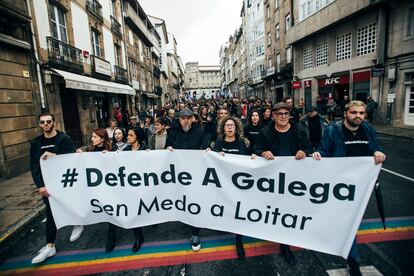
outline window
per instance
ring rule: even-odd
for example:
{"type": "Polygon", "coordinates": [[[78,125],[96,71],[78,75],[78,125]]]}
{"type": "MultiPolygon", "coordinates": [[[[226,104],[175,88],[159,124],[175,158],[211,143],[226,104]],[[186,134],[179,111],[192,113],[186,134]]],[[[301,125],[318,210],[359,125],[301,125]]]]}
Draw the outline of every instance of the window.
{"type": "Polygon", "coordinates": [[[270,16],[270,7],[268,6],[266,7],[267,13],[267,17],[269,20],[270,16]]]}
{"type": "Polygon", "coordinates": [[[316,45],[316,66],[322,65],[324,64],[328,64],[328,46],[327,41],[321,43],[316,45]]]}
{"type": "Polygon", "coordinates": [[[270,46],[271,44],[271,34],[269,31],[268,36],[268,41],[267,45],[270,46]]]}
{"type": "Polygon", "coordinates": [[[287,62],[288,64],[291,63],[292,59],[292,48],[291,46],[287,48],[286,49],[287,62]]]}
{"type": "Polygon", "coordinates": [[[111,15],[116,19],[117,19],[116,10],[116,4],[115,0],[112,0],[111,3],[111,15]]]}
{"type": "Polygon", "coordinates": [[[99,41],[99,37],[100,35],[98,31],[94,29],[92,29],[92,49],[93,55],[100,57],[101,55],[101,50],[99,41]]]}
{"type": "Polygon", "coordinates": [[[407,32],[407,36],[414,36],[414,8],[410,8],[408,14],[408,21],[407,32]]]}
{"type": "Polygon", "coordinates": [[[313,12],[313,0],[308,0],[307,3],[307,14],[308,16],[312,14],[313,12]]]}
{"type": "Polygon", "coordinates": [[[303,52],[303,68],[305,69],[314,67],[313,66],[313,55],[312,48],[305,48],[303,52]]]}
{"type": "Polygon", "coordinates": [[[280,26],[278,23],[276,26],[276,40],[280,38],[280,26]]]}
{"type": "Polygon", "coordinates": [[[272,68],[273,64],[272,66],[272,58],[269,58],[268,61],[268,68],[272,68]]]}
{"type": "Polygon", "coordinates": [[[345,34],[339,35],[336,40],[336,60],[338,61],[351,58],[351,51],[352,35],[351,33],[347,33],[345,34]]]}
{"type": "Polygon", "coordinates": [[[131,79],[136,80],[138,79],[137,74],[137,65],[135,61],[131,60],[130,62],[131,68],[130,73],[131,71],[131,79]]]}
{"type": "Polygon", "coordinates": [[[291,19],[290,14],[291,13],[287,14],[285,18],[286,26],[286,31],[290,29],[291,25],[291,19]]]}
{"type": "Polygon", "coordinates": [[[357,56],[359,56],[374,52],[375,52],[376,48],[376,24],[375,22],[360,28],[358,28],[357,43],[357,56]]]}
{"type": "Polygon", "coordinates": [[[280,72],[280,65],[281,59],[280,58],[280,54],[278,54],[280,53],[276,54],[276,66],[277,72],[280,72]]]}
{"type": "Polygon", "coordinates": [[[121,48],[118,44],[114,44],[115,58],[115,65],[120,66],[122,65],[121,56],[121,48]]]}
{"type": "Polygon", "coordinates": [[[67,34],[67,29],[66,25],[65,12],[61,9],[54,5],[50,4],[50,15],[51,33],[53,37],[63,42],[68,43],[67,34]]]}
{"type": "Polygon", "coordinates": [[[278,9],[279,7],[279,0],[275,0],[275,8],[278,9]]]}

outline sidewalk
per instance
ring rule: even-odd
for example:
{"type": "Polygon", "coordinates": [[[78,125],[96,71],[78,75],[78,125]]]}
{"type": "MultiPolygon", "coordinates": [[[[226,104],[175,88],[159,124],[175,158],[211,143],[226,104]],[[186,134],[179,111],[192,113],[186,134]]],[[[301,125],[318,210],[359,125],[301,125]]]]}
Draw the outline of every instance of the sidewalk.
{"type": "Polygon", "coordinates": [[[37,189],[33,182],[30,172],[27,172],[19,176],[9,179],[0,182],[0,245],[13,234],[35,218],[36,218],[40,211],[44,209],[44,205],[40,196],[37,192],[37,189]]]}
{"type": "MultiPolygon", "coordinates": [[[[0,245],[13,234],[37,217],[44,208],[43,202],[32,180],[30,171],[19,176],[9,179],[0,182],[0,245]]],[[[373,125],[378,134],[382,134],[410,139],[414,140],[414,129],[406,129],[381,125],[373,125]]]]}

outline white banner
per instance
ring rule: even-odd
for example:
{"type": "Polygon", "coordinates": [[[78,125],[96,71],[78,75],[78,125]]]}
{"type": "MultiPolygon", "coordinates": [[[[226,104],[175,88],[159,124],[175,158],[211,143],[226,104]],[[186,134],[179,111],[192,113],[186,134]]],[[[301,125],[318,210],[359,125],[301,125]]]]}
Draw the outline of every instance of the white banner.
{"type": "Polygon", "coordinates": [[[381,167],[375,166],[373,157],[324,158],[320,162],[309,158],[297,161],[292,157],[280,157],[270,161],[259,158],[252,161],[249,156],[226,155],[222,156],[214,152],[183,150],[169,151],[152,151],[67,154],[56,156],[41,162],[43,177],[51,197],[50,201],[57,228],[69,225],[85,225],[108,221],[124,228],[149,225],[172,221],[179,221],[202,228],[211,228],[305,248],[346,257],[350,249],[381,167]]]}

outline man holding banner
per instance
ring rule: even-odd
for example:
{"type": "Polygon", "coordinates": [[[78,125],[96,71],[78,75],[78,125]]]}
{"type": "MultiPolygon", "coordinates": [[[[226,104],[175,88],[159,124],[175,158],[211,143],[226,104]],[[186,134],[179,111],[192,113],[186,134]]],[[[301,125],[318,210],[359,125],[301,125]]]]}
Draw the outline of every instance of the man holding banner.
{"type": "MultiPolygon", "coordinates": [[[[372,126],[365,122],[364,122],[366,114],[366,105],[361,101],[352,101],[345,106],[344,115],[344,120],[332,124],[326,129],[318,148],[318,149],[313,155],[314,159],[319,160],[323,157],[345,157],[368,156],[374,156],[375,163],[379,164],[385,161],[386,157],[378,143],[376,133],[372,126]]],[[[347,261],[350,275],[362,275],[359,266],[358,246],[355,238],[348,256],[347,261]]]]}
{"type": "MultiPolygon", "coordinates": [[[[179,124],[171,129],[168,135],[165,147],[170,150],[177,149],[190,149],[195,150],[206,149],[208,145],[209,137],[203,128],[197,124],[193,123],[193,113],[189,108],[184,108],[179,111],[178,115],[179,119],[179,124]]],[[[201,241],[199,236],[200,228],[192,227],[192,237],[191,235],[192,250],[196,252],[201,249],[201,241]]]]}
{"type": "MultiPolygon", "coordinates": [[[[57,229],[51,210],[48,197],[50,196],[45,186],[40,166],[40,158],[46,160],[48,157],[59,154],[74,153],[75,149],[74,144],[66,134],[55,129],[55,119],[53,114],[43,114],[39,116],[39,125],[43,132],[42,134],[31,141],[30,158],[30,167],[33,180],[46,206],[46,213],[47,217],[46,222],[46,245],[41,249],[39,251],[37,255],[32,261],[33,264],[39,263],[56,254],[55,244],[57,229]]],[[[83,226],[75,226],[72,233],[70,240],[73,241],[80,237],[80,236],[83,231],[83,226]]]]}
{"type": "MultiPolygon", "coordinates": [[[[290,120],[290,107],[287,103],[281,102],[275,105],[272,110],[274,124],[271,123],[260,130],[257,143],[254,149],[254,153],[259,156],[261,156],[268,160],[273,160],[275,156],[294,156],[297,160],[305,158],[312,150],[308,139],[304,130],[298,125],[294,121],[290,120]]],[[[288,245],[281,244],[281,248],[282,254],[288,263],[292,265],[296,263],[296,260],[288,245]]]]}

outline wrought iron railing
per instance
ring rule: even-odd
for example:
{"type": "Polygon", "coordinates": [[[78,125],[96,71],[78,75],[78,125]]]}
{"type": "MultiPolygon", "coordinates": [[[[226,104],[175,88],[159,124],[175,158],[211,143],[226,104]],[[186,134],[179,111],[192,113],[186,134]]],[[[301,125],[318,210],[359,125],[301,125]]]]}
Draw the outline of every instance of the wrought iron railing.
{"type": "Polygon", "coordinates": [[[49,63],[51,66],[69,70],[69,71],[84,72],[83,64],[82,51],[79,49],[52,37],[47,37],[48,53],[49,63]]]}
{"type": "Polygon", "coordinates": [[[121,37],[122,37],[122,35],[121,24],[114,18],[116,17],[111,16],[111,30],[116,34],[121,37]]]}
{"type": "Polygon", "coordinates": [[[86,7],[87,11],[91,13],[94,16],[101,22],[103,22],[102,7],[98,0],[87,0],[86,3],[86,7]]]}
{"type": "Polygon", "coordinates": [[[119,66],[115,65],[114,66],[115,75],[115,79],[117,82],[124,83],[128,83],[128,78],[127,69],[125,69],[119,66]]]}

